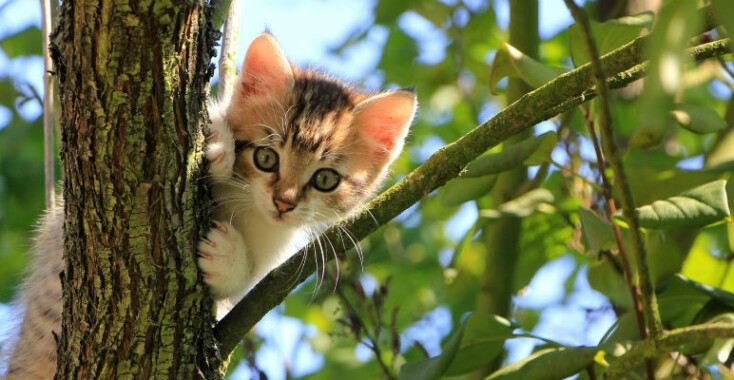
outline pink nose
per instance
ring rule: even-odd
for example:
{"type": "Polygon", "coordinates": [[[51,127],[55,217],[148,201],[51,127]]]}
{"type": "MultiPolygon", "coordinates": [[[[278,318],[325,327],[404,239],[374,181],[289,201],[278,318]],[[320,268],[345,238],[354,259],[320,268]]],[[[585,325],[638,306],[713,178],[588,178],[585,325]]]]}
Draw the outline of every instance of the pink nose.
{"type": "Polygon", "coordinates": [[[273,202],[277,210],[281,213],[289,212],[295,208],[295,205],[289,202],[273,198],[273,202]]]}

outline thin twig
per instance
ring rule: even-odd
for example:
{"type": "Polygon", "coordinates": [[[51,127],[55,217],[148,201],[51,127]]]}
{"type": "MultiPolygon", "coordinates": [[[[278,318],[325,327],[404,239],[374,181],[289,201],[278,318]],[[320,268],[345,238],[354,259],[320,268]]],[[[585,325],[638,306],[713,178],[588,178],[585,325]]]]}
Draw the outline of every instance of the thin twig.
{"type": "Polygon", "coordinates": [[[50,0],[41,0],[42,18],[43,50],[43,60],[44,64],[43,83],[44,88],[43,107],[44,143],[44,166],[45,188],[45,205],[48,210],[55,208],[55,185],[54,162],[55,155],[54,148],[54,133],[53,129],[55,89],[51,73],[53,70],[53,64],[49,50],[50,40],[49,36],[52,29],[52,17],[50,0]]]}
{"type": "Polygon", "coordinates": [[[602,191],[603,189],[597,184],[591,181],[585,177],[578,173],[550,159],[549,163],[560,170],[565,172],[581,180],[592,188],[597,191],[602,191]]]}
{"type": "MultiPolygon", "coordinates": [[[[633,301],[634,309],[638,324],[641,340],[647,339],[647,331],[643,313],[639,287],[634,283],[634,275],[630,265],[629,257],[625,246],[623,240],[620,227],[611,220],[608,220],[612,226],[622,264],[622,270],[633,301]]],[[[591,139],[594,146],[600,173],[602,180],[603,189],[602,193],[606,201],[608,219],[617,212],[616,205],[612,192],[613,192],[612,185],[606,174],[607,163],[600,145],[593,122],[590,117],[589,113],[585,107],[580,106],[585,121],[588,127],[591,139]]]]}
{"type": "MultiPolygon", "coordinates": [[[[369,203],[363,212],[354,218],[326,231],[323,235],[339,239],[339,228],[349,229],[354,240],[361,240],[381,226],[371,222],[373,218],[384,224],[460,173],[468,163],[490,148],[533,125],[554,116],[593,98],[595,92],[586,90],[590,87],[590,65],[585,65],[563,74],[505,108],[492,118],[456,141],[442,148],[402,180],[369,203]]],[[[227,355],[247,332],[270,310],[281,303],[293,288],[308,278],[315,270],[314,258],[309,258],[302,264],[302,256],[307,248],[300,252],[270,273],[247,294],[217,325],[214,332],[223,355],[227,355]],[[279,290],[303,266],[301,273],[285,291],[279,290]]],[[[606,68],[615,75],[610,81],[614,87],[621,87],[640,78],[644,71],[642,67],[635,67],[643,61],[643,46],[649,38],[644,36],[603,56],[602,60],[606,68]]],[[[689,54],[698,59],[721,55],[729,52],[729,39],[725,39],[689,48],[689,54]]]]}
{"type": "Polygon", "coordinates": [[[241,9],[241,0],[231,0],[224,26],[219,63],[219,72],[218,95],[219,99],[225,101],[231,97],[236,80],[237,75],[236,70],[236,52],[239,33],[239,29],[241,9]]]}
{"type": "Polygon", "coordinates": [[[620,199],[623,209],[623,213],[629,224],[632,240],[633,252],[637,260],[637,267],[646,325],[653,337],[659,336],[663,330],[649,268],[647,261],[647,256],[640,229],[633,197],[615,139],[609,102],[609,91],[606,85],[604,73],[586,13],[571,0],[565,0],[566,3],[578,25],[590,55],[593,76],[592,80],[598,93],[599,117],[599,127],[602,133],[604,149],[608,158],[615,176],[615,182],[620,188],[620,199]]]}
{"type": "Polygon", "coordinates": [[[368,340],[370,344],[368,345],[361,341],[358,335],[355,336],[359,343],[363,344],[372,351],[375,355],[376,360],[379,364],[386,378],[391,380],[395,379],[395,377],[390,370],[382,355],[378,340],[380,335],[381,323],[380,316],[381,314],[379,308],[375,311],[377,320],[373,321],[375,330],[374,334],[371,333],[366,324],[357,310],[349,301],[342,289],[342,287],[334,287],[334,291],[347,310],[347,316],[351,315],[360,319],[359,324],[360,324],[359,328],[368,340]]]}
{"type": "MultiPolygon", "coordinates": [[[[656,298],[647,261],[647,257],[635,209],[633,197],[626,176],[621,158],[619,154],[615,135],[612,124],[609,95],[603,68],[600,62],[597,48],[591,30],[587,14],[572,0],[564,0],[578,26],[590,57],[593,76],[592,80],[598,93],[599,125],[603,138],[602,143],[609,159],[615,178],[615,182],[620,189],[620,197],[623,209],[623,213],[629,222],[633,251],[637,261],[637,273],[640,283],[639,289],[633,282],[634,275],[631,269],[619,228],[613,224],[615,232],[615,238],[619,247],[625,274],[635,305],[635,313],[640,313],[640,307],[644,318],[644,326],[640,326],[641,339],[647,338],[645,326],[653,337],[658,337],[663,331],[656,298]]],[[[645,364],[648,380],[655,380],[654,366],[651,360],[647,360],[645,364]]],[[[615,206],[609,186],[605,195],[611,202],[607,203],[611,214],[615,206]]],[[[603,174],[606,167],[600,166],[600,170],[603,174]]],[[[603,156],[599,155],[602,160],[599,165],[604,164],[603,156]]]]}
{"type": "Polygon", "coordinates": [[[734,71],[731,71],[733,70],[729,68],[725,60],[721,57],[717,57],[719,63],[724,71],[728,74],[731,79],[734,79],[734,71]]]}

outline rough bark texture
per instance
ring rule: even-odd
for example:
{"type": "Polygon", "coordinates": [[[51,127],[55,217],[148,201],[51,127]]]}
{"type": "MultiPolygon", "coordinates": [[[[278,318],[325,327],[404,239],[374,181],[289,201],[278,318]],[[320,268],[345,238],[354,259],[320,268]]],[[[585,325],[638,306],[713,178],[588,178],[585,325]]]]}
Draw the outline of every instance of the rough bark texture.
{"type": "Polygon", "coordinates": [[[211,302],[198,278],[194,251],[201,227],[208,216],[201,207],[207,204],[199,179],[201,162],[203,108],[209,77],[211,33],[206,27],[203,1],[168,2],[164,1],[76,0],[62,2],[60,24],[55,37],[59,47],[55,55],[60,83],[65,208],[65,272],[61,275],[64,292],[63,330],[59,339],[57,379],[138,378],[182,379],[215,375],[208,369],[220,370],[213,347],[211,302]]]}

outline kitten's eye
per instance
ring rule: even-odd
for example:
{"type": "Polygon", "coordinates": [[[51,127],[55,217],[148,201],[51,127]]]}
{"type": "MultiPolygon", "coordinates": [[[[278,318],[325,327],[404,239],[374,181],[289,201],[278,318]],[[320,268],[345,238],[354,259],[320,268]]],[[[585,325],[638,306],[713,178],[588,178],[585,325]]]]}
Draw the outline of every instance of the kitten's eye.
{"type": "Polygon", "coordinates": [[[332,169],[327,168],[323,168],[316,171],[312,177],[311,182],[313,187],[320,191],[325,192],[329,192],[335,189],[338,185],[340,181],[340,177],[339,173],[332,169]]]}
{"type": "Polygon", "coordinates": [[[268,172],[274,172],[278,170],[279,158],[278,154],[272,149],[268,147],[258,147],[254,152],[254,162],[257,168],[263,171],[268,172]]]}

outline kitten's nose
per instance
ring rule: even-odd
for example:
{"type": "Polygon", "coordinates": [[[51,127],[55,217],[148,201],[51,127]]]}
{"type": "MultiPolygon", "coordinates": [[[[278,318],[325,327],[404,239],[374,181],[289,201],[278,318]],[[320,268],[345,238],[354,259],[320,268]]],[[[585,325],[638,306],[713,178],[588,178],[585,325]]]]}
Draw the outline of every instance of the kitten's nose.
{"type": "Polygon", "coordinates": [[[295,204],[280,199],[274,198],[273,197],[273,202],[277,210],[281,213],[283,213],[291,211],[295,208],[295,204]]]}

